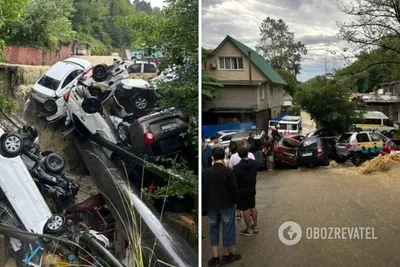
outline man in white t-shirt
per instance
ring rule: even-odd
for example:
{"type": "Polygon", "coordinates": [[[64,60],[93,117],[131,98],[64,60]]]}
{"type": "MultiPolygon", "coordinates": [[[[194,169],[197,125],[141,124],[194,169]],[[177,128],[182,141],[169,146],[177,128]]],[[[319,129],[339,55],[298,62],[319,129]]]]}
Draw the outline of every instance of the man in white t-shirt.
{"type": "MultiPolygon", "coordinates": [[[[232,168],[241,161],[241,159],[236,151],[230,158],[229,163],[229,167],[232,168]]],[[[238,150],[240,147],[246,147],[247,149],[247,142],[245,141],[239,141],[238,140],[237,145],[238,150]]],[[[255,160],[254,154],[250,152],[248,152],[248,158],[251,159],[255,160]]]]}

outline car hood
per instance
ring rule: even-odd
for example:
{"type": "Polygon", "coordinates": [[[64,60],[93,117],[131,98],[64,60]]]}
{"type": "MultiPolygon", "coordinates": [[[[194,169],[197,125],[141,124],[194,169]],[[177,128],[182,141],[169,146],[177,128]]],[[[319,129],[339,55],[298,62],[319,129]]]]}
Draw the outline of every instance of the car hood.
{"type": "Polygon", "coordinates": [[[34,91],[35,91],[41,94],[48,96],[49,98],[58,96],[56,94],[56,90],[50,89],[38,84],[35,84],[33,87],[34,91]]]}

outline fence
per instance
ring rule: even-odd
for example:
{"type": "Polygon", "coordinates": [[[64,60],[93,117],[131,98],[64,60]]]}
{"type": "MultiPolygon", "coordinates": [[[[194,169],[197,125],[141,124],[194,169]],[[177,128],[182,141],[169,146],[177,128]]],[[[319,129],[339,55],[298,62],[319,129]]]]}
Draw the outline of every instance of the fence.
{"type": "Polygon", "coordinates": [[[58,61],[63,60],[71,56],[72,50],[72,45],[61,45],[58,50],[47,51],[42,49],[36,48],[17,46],[5,46],[3,51],[4,57],[6,62],[11,64],[28,65],[52,65],[58,61]]]}

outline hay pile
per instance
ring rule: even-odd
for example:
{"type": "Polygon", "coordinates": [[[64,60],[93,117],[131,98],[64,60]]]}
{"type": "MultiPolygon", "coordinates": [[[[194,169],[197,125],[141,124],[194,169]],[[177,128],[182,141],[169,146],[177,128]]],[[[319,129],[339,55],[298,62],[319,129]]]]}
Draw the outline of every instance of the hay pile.
{"type": "Polygon", "coordinates": [[[332,160],[329,162],[329,164],[328,168],[337,168],[339,165],[336,161],[332,160]]]}
{"type": "Polygon", "coordinates": [[[381,155],[371,160],[366,162],[359,168],[359,172],[362,174],[367,174],[375,172],[386,172],[390,170],[393,166],[400,164],[400,154],[389,154],[391,155],[387,155],[383,156],[381,155]]]}

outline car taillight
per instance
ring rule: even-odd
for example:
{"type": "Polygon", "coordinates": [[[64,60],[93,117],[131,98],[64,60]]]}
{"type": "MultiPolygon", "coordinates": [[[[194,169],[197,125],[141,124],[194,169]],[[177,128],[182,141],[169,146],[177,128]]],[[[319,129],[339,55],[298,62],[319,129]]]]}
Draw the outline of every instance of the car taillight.
{"type": "Polygon", "coordinates": [[[323,148],[322,147],[318,147],[318,154],[322,154],[323,152],[323,148]]]}
{"type": "Polygon", "coordinates": [[[67,103],[68,103],[70,94],[70,92],[66,92],[63,96],[64,101],[67,103]]]}
{"type": "Polygon", "coordinates": [[[352,144],[347,144],[346,147],[348,149],[352,148],[352,144]]]}
{"type": "Polygon", "coordinates": [[[153,133],[151,132],[153,131],[148,130],[150,131],[147,131],[144,135],[145,144],[148,146],[152,145],[155,141],[155,138],[153,133]]]}

